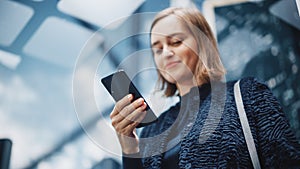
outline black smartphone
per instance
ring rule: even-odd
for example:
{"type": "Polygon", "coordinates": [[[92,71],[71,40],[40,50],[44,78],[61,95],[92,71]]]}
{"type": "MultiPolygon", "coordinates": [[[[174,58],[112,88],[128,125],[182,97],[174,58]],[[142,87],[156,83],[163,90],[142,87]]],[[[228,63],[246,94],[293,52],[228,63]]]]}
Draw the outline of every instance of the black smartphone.
{"type": "MultiPolygon", "coordinates": [[[[137,89],[126,73],[122,70],[120,70],[101,79],[102,84],[103,84],[115,101],[118,101],[128,94],[132,94],[134,98],[133,97],[133,101],[139,98],[143,98],[143,97],[137,89]]],[[[149,106],[149,104],[145,101],[147,105],[146,109],[146,115],[142,121],[141,121],[137,127],[138,128],[148,125],[157,121],[157,117],[149,106]]]]}

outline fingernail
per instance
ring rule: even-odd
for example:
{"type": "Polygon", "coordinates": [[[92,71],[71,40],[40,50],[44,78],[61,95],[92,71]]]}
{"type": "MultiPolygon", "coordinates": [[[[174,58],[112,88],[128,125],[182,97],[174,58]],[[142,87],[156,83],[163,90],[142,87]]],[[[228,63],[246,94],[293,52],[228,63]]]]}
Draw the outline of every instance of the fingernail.
{"type": "Polygon", "coordinates": [[[132,94],[128,94],[127,97],[127,98],[131,100],[132,96],[132,94]]]}
{"type": "Polygon", "coordinates": [[[142,103],[143,101],[142,97],[141,99],[140,97],[138,100],[138,103],[142,103]]]}

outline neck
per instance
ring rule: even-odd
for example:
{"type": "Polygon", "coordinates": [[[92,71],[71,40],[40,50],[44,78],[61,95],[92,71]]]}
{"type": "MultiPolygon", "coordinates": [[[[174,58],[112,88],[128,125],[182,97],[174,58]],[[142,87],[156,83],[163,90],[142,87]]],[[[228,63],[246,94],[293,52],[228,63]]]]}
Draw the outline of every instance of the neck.
{"type": "Polygon", "coordinates": [[[192,87],[193,86],[182,86],[178,87],[178,88],[180,96],[182,96],[188,93],[192,87]]]}
{"type": "Polygon", "coordinates": [[[179,92],[179,95],[182,96],[188,93],[192,87],[198,86],[202,84],[198,84],[195,82],[191,82],[193,81],[189,82],[177,84],[176,85],[179,92]]]}

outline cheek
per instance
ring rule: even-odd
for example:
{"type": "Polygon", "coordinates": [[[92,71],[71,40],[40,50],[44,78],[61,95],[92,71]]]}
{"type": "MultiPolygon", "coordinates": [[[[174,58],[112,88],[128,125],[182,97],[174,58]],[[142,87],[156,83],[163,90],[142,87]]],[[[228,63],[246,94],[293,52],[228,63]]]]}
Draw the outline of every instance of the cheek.
{"type": "Polygon", "coordinates": [[[163,68],[162,64],[162,60],[157,57],[155,57],[154,60],[156,67],[157,71],[161,74],[163,74],[162,68],[163,68]]]}
{"type": "Polygon", "coordinates": [[[198,55],[194,54],[196,53],[191,52],[187,55],[190,56],[186,58],[186,62],[185,62],[186,64],[192,72],[194,72],[197,64],[198,62],[198,58],[199,60],[198,55]]]}
{"type": "Polygon", "coordinates": [[[192,44],[191,42],[189,45],[191,48],[186,49],[185,56],[188,56],[188,58],[186,58],[186,63],[190,70],[191,69],[194,73],[194,71],[199,59],[198,53],[198,49],[196,44],[197,44],[194,40],[192,44]]]}
{"type": "Polygon", "coordinates": [[[173,83],[174,81],[166,71],[164,70],[163,65],[163,60],[158,58],[154,58],[154,59],[156,66],[157,70],[163,78],[169,82],[169,83],[173,83]]]}
{"type": "Polygon", "coordinates": [[[159,57],[154,57],[154,60],[156,67],[161,69],[162,67],[162,61],[163,60],[159,59],[159,57]]]}

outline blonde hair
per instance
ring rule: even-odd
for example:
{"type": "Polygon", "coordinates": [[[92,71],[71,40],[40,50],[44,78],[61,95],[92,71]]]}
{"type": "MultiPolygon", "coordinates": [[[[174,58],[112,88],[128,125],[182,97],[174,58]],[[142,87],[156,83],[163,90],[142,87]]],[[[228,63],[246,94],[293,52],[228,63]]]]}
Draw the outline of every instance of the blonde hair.
{"type": "MultiPolygon", "coordinates": [[[[191,8],[185,8],[172,7],[165,9],[158,13],[155,17],[152,23],[150,31],[150,37],[153,28],[157,22],[166,17],[172,15],[174,15],[186,25],[188,29],[194,37],[198,45],[199,57],[194,74],[198,85],[201,85],[206,83],[210,83],[210,81],[218,81],[222,79],[226,72],[224,67],[221,61],[217,46],[217,43],[209,26],[206,20],[201,13],[197,9],[191,8]]],[[[176,85],[168,82],[158,71],[158,77],[159,75],[158,83],[160,87],[160,90],[164,90],[164,94],[168,97],[172,96],[176,93],[177,89],[176,85]]]]}

